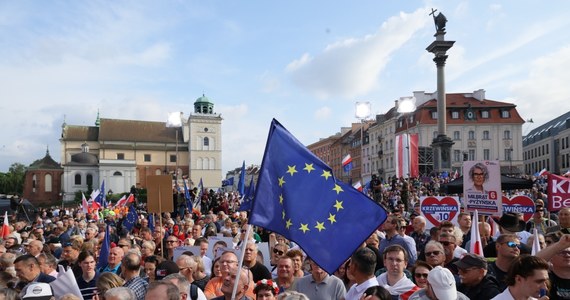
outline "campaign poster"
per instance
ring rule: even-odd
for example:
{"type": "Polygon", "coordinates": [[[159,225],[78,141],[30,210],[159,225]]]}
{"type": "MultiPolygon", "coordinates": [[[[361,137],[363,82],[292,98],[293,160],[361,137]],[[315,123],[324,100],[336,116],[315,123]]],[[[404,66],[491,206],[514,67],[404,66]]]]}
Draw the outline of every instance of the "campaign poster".
{"type": "Polygon", "coordinates": [[[516,213],[520,213],[522,216],[524,221],[527,222],[530,220],[535,212],[535,204],[533,200],[527,196],[522,195],[514,196],[509,199],[507,196],[503,195],[502,197],[503,207],[503,212],[506,213],[511,212],[516,213]]]}
{"type": "Polygon", "coordinates": [[[463,186],[464,190],[463,197],[466,211],[471,212],[477,210],[480,215],[487,215],[502,216],[502,200],[501,183],[500,166],[499,161],[465,161],[463,164],[463,186]]]}
{"type": "Polygon", "coordinates": [[[460,211],[460,203],[457,197],[446,196],[444,197],[426,196],[428,197],[420,197],[420,210],[421,214],[426,220],[426,229],[430,229],[433,227],[438,227],[442,221],[449,221],[457,225],[458,223],[457,218],[460,211]]]}
{"type": "Polygon", "coordinates": [[[548,211],[552,212],[556,212],[565,207],[570,207],[570,180],[569,178],[552,174],[548,174],[548,211]]]}

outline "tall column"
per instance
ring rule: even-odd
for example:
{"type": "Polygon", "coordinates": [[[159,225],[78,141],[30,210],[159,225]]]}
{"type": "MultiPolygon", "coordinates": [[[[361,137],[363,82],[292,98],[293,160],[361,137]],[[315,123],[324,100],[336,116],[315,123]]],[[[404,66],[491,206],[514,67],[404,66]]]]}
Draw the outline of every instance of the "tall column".
{"type": "Polygon", "coordinates": [[[435,40],[425,49],[436,56],[433,59],[436,64],[437,70],[437,117],[438,133],[437,137],[433,139],[432,144],[434,163],[434,171],[438,172],[451,171],[451,148],[454,143],[446,134],[446,104],[445,81],[445,63],[448,56],[446,53],[453,45],[456,41],[445,41],[445,25],[447,20],[441,12],[435,17],[435,11],[432,11],[436,28],[435,40]]]}

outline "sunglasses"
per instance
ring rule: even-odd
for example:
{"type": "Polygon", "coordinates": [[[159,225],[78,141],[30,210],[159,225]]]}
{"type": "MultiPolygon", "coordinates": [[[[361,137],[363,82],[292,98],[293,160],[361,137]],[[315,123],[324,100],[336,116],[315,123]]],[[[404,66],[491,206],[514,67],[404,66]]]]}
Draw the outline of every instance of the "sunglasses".
{"type": "Polygon", "coordinates": [[[273,249],[273,252],[274,254],[283,255],[284,253],[285,252],[277,249],[273,249]]]}
{"type": "Polygon", "coordinates": [[[428,273],[416,273],[414,274],[415,278],[422,278],[427,279],[428,277],[428,273]]]}
{"type": "Polygon", "coordinates": [[[510,248],[515,248],[520,246],[520,244],[510,241],[506,243],[505,244],[510,248]]]}
{"type": "Polygon", "coordinates": [[[173,240],[169,240],[165,242],[170,243],[175,243],[179,241],[177,241],[173,240]]]}
{"type": "Polygon", "coordinates": [[[483,173],[473,173],[473,176],[482,176],[486,174],[483,173]]]}
{"type": "Polygon", "coordinates": [[[425,252],[425,256],[428,257],[434,255],[432,256],[437,256],[441,254],[443,252],[439,251],[434,251],[430,252],[425,252]]]}
{"type": "Polygon", "coordinates": [[[455,243],[447,241],[440,241],[440,243],[444,246],[448,246],[452,244],[456,244],[455,243]]]}

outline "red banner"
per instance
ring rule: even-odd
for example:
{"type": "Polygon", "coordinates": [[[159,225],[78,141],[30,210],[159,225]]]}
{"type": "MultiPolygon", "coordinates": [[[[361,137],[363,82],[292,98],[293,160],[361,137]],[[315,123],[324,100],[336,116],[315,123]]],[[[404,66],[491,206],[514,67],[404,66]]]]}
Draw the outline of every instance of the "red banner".
{"type": "Polygon", "coordinates": [[[565,207],[570,207],[570,179],[559,175],[549,174],[548,177],[548,210],[551,212],[559,211],[561,209],[565,207]]]}

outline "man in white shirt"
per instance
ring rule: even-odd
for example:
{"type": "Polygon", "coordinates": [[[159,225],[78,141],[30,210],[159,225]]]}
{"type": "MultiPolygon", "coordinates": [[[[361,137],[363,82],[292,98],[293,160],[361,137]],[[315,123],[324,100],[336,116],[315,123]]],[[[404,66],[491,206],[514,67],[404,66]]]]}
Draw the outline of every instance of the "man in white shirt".
{"type": "Polygon", "coordinates": [[[403,299],[407,299],[411,294],[420,289],[412,281],[405,276],[404,271],[407,267],[408,261],[408,257],[405,249],[401,246],[396,244],[388,247],[384,250],[383,259],[386,272],[378,276],[377,278],[379,285],[387,289],[392,296],[399,296],[403,299]]]}
{"type": "Polygon", "coordinates": [[[506,280],[508,286],[503,292],[492,299],[493,300],[535,299],[550,299],[546,296],[541,296],[547,289],[549,278],[548,272],[549,268],[548,262],[540,257],[524,255],[525,256],[519,256],[513,263],[510,268],[509,276],[506,280]]]}
{"type": "Polygon", "coordinates": [[[374,274],[376,263],[376,255],[370,248],[360,248],[352,255],[348,270],[349,274],[353,277],[356,283],[348,290],[344,299],[347,300],[359,300],[367,288],[379,285],[374,274]]]}

